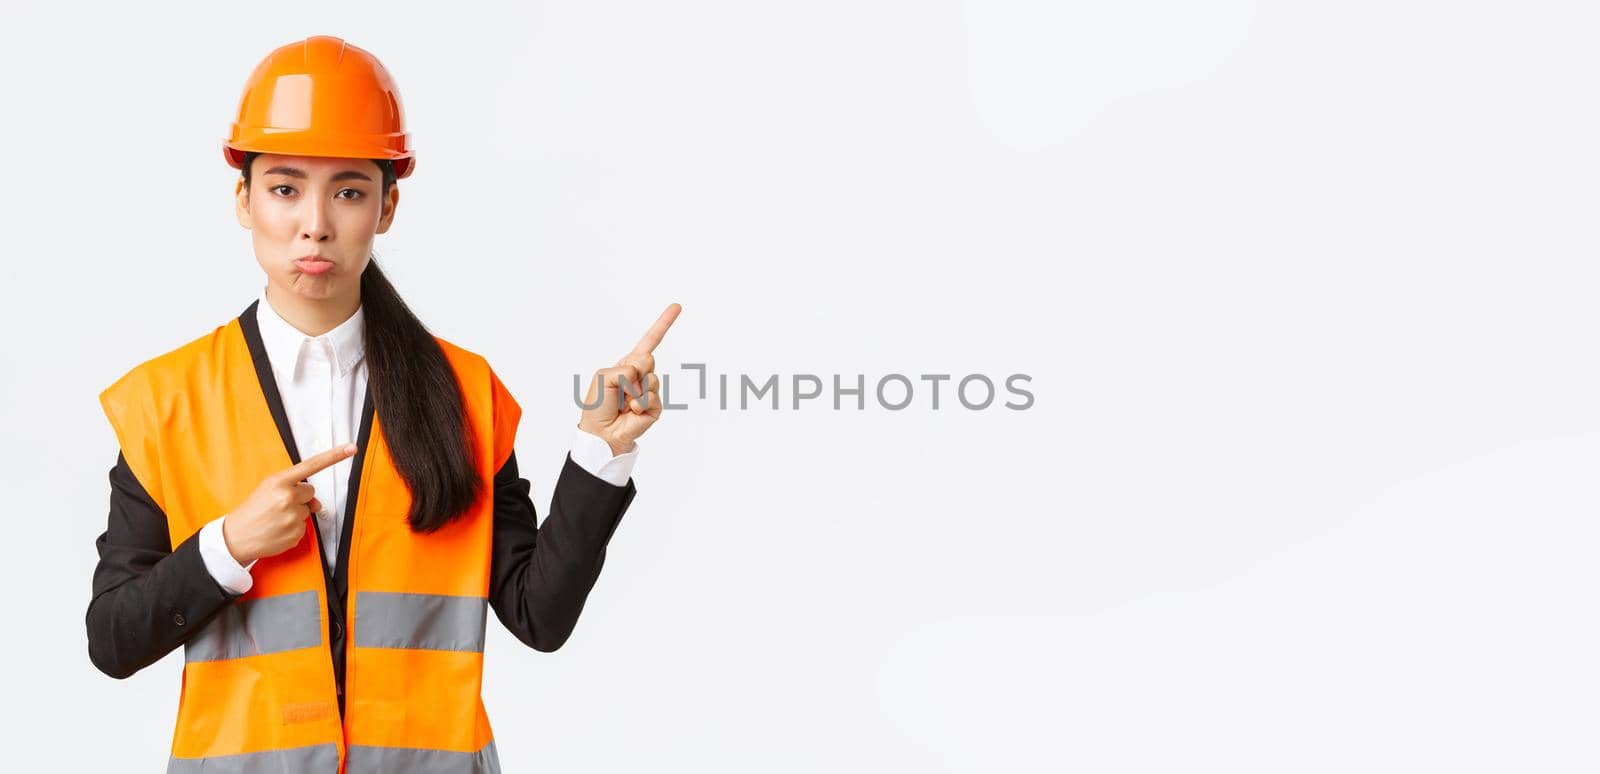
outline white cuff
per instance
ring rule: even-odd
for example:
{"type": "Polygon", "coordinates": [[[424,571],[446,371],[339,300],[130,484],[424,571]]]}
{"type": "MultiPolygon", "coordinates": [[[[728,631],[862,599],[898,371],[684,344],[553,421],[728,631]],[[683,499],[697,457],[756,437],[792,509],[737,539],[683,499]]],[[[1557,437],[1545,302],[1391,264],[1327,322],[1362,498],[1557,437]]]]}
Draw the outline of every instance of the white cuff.
{"type": "Polygon", "coordinates": [[[589,473],[615,486],[625,486],[631,476],[637,457],[639,446],[635,440],[628,451],[614,456],[608,443],[600,437],[579,428],[572,444],[571,455],[574,462],[589,473]]]}
{"type": "Polygon", "coordinates": [[[209,573],[224,589],[235,594],[246,594],[254,584],[248,569],[255,564],[254,559],[249,565],[241,566],[233,557],[227,548],[222,529],[225,516],[211,521],[200,530],[199,549],[204,563],[209,573]]]}

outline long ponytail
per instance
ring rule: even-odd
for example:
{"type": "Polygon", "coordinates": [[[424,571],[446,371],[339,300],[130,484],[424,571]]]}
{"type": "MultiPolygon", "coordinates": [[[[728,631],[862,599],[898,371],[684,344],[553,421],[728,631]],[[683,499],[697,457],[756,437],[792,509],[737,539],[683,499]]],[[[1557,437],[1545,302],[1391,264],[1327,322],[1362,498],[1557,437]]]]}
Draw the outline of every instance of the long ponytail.
{"type": "MultiPolygon", "coordinates": [[[[383,274],[374,255],[360,277],[360,298],[365,322],[364,334],[369,386],[385,441],[397,470],[410,489],[413,503],[407,518],[414,532],[431,533],[466,513],[483,491],[483,482],[477,474],[476,436],[467,418],[459,383],[441,347],[383,274]]],[[[385,196],[396,179],[392,160],[375,160],[382,172],[382,191],[385,196]]],[[[254,153],[247,153],[241,163],[247,190],[254,153]]]]}

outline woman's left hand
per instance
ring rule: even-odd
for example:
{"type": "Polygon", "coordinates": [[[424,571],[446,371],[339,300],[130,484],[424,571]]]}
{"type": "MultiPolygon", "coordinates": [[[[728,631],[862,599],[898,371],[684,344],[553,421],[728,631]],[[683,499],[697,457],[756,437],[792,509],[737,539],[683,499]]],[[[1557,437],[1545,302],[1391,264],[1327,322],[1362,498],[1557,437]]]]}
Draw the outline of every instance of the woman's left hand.
{"type": "Polygon", "coordinates": [[[681,311],[681,305],[674,303],[669,305],[631,351],[622,357],[615,366],[597,370],[583,401],[583,406],[593,406],[582,411],[578,427],[605,440],[615,455],[630,451],[636,438],[643,434],[661,415],[660,380],[655,373],[653,351],[681,311]],[[603,391],[604,399],[596,406],[596,389],[603,391]]]}

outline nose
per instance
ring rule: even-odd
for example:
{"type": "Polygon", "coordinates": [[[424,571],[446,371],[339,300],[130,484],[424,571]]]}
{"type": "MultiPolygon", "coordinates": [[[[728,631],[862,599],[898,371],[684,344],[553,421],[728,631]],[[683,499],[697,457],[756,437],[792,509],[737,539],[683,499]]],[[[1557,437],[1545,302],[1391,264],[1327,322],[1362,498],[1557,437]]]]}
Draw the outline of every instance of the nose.
{"type": "Polygon", "coordinates": [[[333,236],[332,224],[329,214],[329,203],[318,198],[312,198],[305,212],[305,219],[303,223],[301,238],[318,243],[330,241],[333,236]]]}

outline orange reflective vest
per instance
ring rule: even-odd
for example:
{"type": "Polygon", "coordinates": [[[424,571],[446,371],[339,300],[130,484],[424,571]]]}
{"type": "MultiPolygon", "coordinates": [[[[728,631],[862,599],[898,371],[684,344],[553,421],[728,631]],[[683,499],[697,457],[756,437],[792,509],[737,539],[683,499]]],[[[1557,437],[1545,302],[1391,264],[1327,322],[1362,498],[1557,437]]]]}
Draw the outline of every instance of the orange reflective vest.
{"type": "MultiPolygon", "coordinates": [[[[409,527],[410,492],[395,468],[369,395],[351,471],[345,605],[340,615],[329,615],[331,581],[315,526],[307,519],[305,537],[292,549],[256,562],[250,592],[232,601],[184,643],[185,666],[168,772],[499,772],[494,737],[480,695],[490,576],[494,474],[511,454],[521,409],[482,357],[436,337],[457,377],[476,442],[484,494],[469,513],[432,534],[415,534],[409,527]],[[338,691],[329,631],[346,621],[343,696],[338,691]]],[[[300,461],[256,328],[254,302],[245,313],[182,347],[142,363],[101,393],[100,398],[131,471],[166,515],[173,548],[245,499],[263,479],[300,461]]]]}

